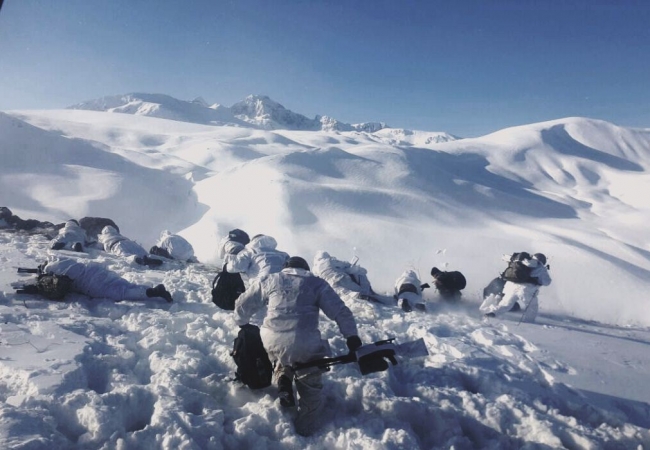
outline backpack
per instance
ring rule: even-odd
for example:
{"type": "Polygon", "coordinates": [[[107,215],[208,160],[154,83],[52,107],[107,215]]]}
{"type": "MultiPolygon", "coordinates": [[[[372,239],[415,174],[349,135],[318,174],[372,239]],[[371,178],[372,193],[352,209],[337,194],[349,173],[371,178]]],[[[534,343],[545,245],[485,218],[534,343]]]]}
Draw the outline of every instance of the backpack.
{"type": "Polygon", "coordinates": [[[240,274],[238,273],[231,273],[226,270],[226,265],[224,265],[222,271],[217,274],[213,281],[211,294],[212,296],[212,302],[217,306],[225,310],[234,310],[236,299],[246,290],[240,274]]]}
{"type": "Polygon", "coordinates": [[[514,253],[511,258],[508,266],[501,276],[506,280],[517,283],[526,283],[535,282],[535,280],[531,278],[531,268],[523,264],[522,261],[529,260],[532,258],[530,254],[526,252],[519,253],[514,253]]]}
{"type": "Polygon", "coordinates": [[[466,280],[464,276],[461,272],[457,271],[452,271],[448,272],[443,272],[439,273],[436,277],[436,288],[440,291],[460,291],[466,287],[466,280]]]}
{"type": "Polygon", "coordinates": [[[40,295],[51,300],[63,300],[66,294],[72,291],[72,286],[73,280],[66,275],[60,275],[48,273],[41,273],[36,280],[35,284],[26,285],[16,291],[19,294],[33,294],[40,295]]]}
{"type": "Polygon", "coordinates": [[[231,354],[237,367],[236,374],[236,380],[240,381],[252,389],[258,389],[267,387],[271,385],[273,367],[264,348],[260,335],[260,328],[251,324],[241,326],[237,337],[234,341],[234,345],[231,354]]]}
{"type": "Polygon", "coordinates": [[[506,280],[501,277],[497,277],[490,282],[483,290],[483,300],[492,295],[499,297],[503,297],[503,291],[505,284],[506,280]]]}

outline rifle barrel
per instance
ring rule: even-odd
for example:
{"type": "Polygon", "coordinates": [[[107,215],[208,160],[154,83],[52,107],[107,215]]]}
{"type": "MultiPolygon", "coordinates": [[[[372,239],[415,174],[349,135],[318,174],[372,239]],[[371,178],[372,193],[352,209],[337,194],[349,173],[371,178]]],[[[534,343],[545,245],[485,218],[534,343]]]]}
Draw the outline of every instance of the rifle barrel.
{"type": "Polygon", "coordinates": [[[333,365],[342,364],[348,363],[356,361],[356,356],[352,353],[348,354],[330,358],[326,357],[319,359],[303,363],[295,363],[293,366],[294,370],[307,369],[305,368],[318,367],[325,368],[333,365]]]}

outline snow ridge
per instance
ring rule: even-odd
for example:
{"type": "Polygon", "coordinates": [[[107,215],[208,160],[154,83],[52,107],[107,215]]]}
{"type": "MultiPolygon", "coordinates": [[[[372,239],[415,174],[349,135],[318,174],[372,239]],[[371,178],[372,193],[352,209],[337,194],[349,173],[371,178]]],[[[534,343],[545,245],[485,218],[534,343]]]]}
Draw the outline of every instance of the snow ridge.
{"type": "MultiPolygon", "coordinates": [[[[210,106],[200,96],[190,102],[176,99],[167,95],[158,94],[132,93],[124,95],[109,96],[72,105],[68,109],[101,111],[148,116],[207,125],[230,125],[268,130],[324,131],[340,132],[355,131],[367,133],[373,133],[390,127],[385,122],[367,122],[356,124],[347,124],[329,116],[317,115],[312,119],[292,111],[265,95],[250,95],[229,108],[216,103],[210,106]]],[[[436,142],[448,141],[456,138],[445,133],[435,133],[440,135],[436,142]]],[[[410,133],[407,129],[402,133],[410,133]]]]}

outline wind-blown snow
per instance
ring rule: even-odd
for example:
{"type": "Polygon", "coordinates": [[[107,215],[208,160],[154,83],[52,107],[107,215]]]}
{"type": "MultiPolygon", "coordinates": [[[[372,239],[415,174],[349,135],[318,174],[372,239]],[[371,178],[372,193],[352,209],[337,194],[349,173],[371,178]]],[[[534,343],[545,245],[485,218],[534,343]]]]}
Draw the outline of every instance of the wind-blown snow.
{"type": "MultiPolygon", "coordinates": [[[[241,126],[200,125],[151,117],[76,110],[0,112],[0,203],[22,217],[58,222],[84,216],[111,217],[124,233],[149,248],[164,228],[182,234],[192,243],[201,264],[148,271],[97,251],[86,256],[136,282],[165,283],[174,296],[175,304],[121,302],[72,296],[63,304],[12,294],[16,266],[34,267],[49,255],[44,237],[0,233],[0,327],[0,424],[4,448],[516,448],[536,445],[552,448],[635,448],[650,445],[650,391],[647,387],[650,310],[646,297],[650,282],[650,236],[647,229],[650,205],[643,199],[649,185],[650,131],[627,129],[596,120],[571,118],[503,130],[480,138],[441,142],[436,133],[263,130],[241,126]],[[401,363],[387,372],[361,377],[354,365],[340,366],[325,376],[326,426],[313,438],[301,438],[292,431],[291,413],[280,408],[272,388],[254,392],[226,381],[235,370],[229,352],[237,330],[229,314],[209,302],[209,286],[218,264],[215,251],[219,238],[234,227],[275,236],[281,249],[309,259],[321,248],[344,260],[358,255],[376,290],[386,293],[406,266],[416,267],[425,282],[431,266],[463,271],[469,281],[461,306],[445,307],[429,292],[427,314],[405,314],[395,308],[360,302],[352,305],[364,343],[394,335],[399,343],[423,337],[431,356],[401,363]],[[554,283],[541,291],[541,323],[517,325],[518,315],[484,324],[478,317],[479,292],[502,268],[501,254],[524,250],[547,254],[554,283]]],[[[339,354],[346,344],[331,322],[322,321],[323,334],[339,354]]]]}

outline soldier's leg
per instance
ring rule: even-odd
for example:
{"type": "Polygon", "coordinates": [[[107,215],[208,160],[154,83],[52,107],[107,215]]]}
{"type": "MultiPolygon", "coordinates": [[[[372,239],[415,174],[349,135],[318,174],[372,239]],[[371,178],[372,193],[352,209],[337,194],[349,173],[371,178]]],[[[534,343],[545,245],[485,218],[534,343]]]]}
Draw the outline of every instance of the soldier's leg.
{"type": "Polygon", "coordinates": [[[290,366],[284,366],[278,362],[274,372],[274,376],[278,390],[278,397],[279,397],[281,406],[286,407],[291,407],[295,406],[295,400],[293,390],[293,381],[294,373],[290,366]]]}
{"type": "Polygon", "coordinates": [[[310,435],[317,429],[320,424],[319,422],[323,405],[322,394],[322,373],[320,369],[314,368],[306,373],[296,374],[296,385],[299,397],[298,406],[298,414],[295,423],[296,432],[301,435],[306,436],[310,435]]]}
{"type": "Polygon", "coordinates": [[[524,322],[531,323],[535,322],[536,317],[538,313],[539,306],[538,293],[539,288],[537,286],[535,289],[531,289],[528,293],[526,302],[522,305],[524,310],[522,321],[524,322]]]}

